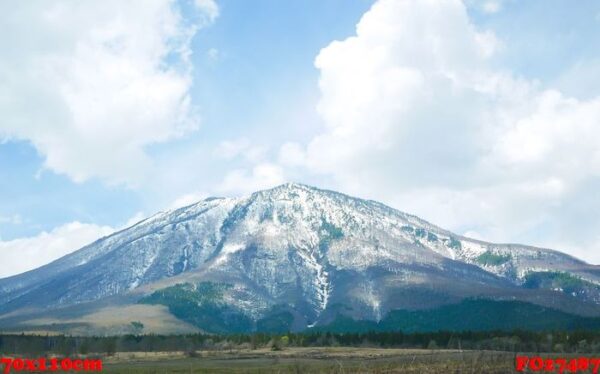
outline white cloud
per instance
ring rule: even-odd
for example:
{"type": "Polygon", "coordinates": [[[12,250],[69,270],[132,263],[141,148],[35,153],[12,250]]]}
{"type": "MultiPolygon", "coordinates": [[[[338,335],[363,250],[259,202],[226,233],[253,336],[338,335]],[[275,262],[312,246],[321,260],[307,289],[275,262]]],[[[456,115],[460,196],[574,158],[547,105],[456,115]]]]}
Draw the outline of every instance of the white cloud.
{"type": "Polygon", "coordinates": [[[250,170],[246,169],[236,169],[228,173],[220,184],[216,189],[219,193],[233,194],[234,195],[250,193],[259,190],[273,187],[280,184],[284,183],[284,173],[282,168],[278,165],[271,163],[264,162],[256,165],[250,170]]]}
{"type": "Polygon", "coordinates": [[[320,52],[315,63],[321,74],[319,82],[322,94],[318,109],[327,126],[327,131],[314,139],[308,147],[308,163],[315,170],[332,172],[343,178],[342,173],[361,184],[366,178],[353,172],[358,168],[370,174],[369,167],[376,173],[380,166],[393,169],[402,165],[407,171],[442,179],[444,175],[434,176],[422,167],[442,160],[446,165],[462,164],[465,157],[465,146],[472,142],[479,125],[481,109],[486,104],[480,91],[487,89],[489,76],[483,67],[493,48],[492,37],[487,33],[477,32],[469,22],[464,6],[458,1],[379,1],[364,15],[357,27],[357,35],[340,42],[334,42],[320,52]],[[377,155],[383,156],[378,160],[372,160],[377,155]]]}
{"type": "Polygon", "coordinates": [[[147,218],[148,218],[148,215],[141,211],[137,211],[132,217],[127,220],[125,224],[121,227],[121,229],[125,229],[130,227],[134,225],[147,218]]]}
{"type": "Polygon", "coordinates": [[[36,236],[32,237],[16,239],[8,241],[0,241],[0,261],[3,265],[0,271],[0,277],[5,277],[17,274],[37,268],[74,251],[104,236],[111,234],[114,230],[109,227],[77,222],[72,222],[59,227],[49,232],[43,232],[36,236]]]}
{"type": "Polygon", "coordinates": [[[487,1],[483,4],[482,8],[485,13],[489,13],[491,14],[499,12],[501,9],[501,3],[498,1],[487,1]]]}
{"type": "Polygon", "coordinates": [[[508,0],[464,0],[465,4],[470,8],[484,13],[485,14],[492,15],[502,11],[504,3],[508,0]]]}
{"type": "MultiPolygon", "coordinates": [[[[577,248],[589,248],[584,258],[596,262],[594,236],[600,229],[599,217],[587,217],[586,208],[593,212],[600,208],[600,201],[592,191],[600,182],[600,97],[574,99],[555,89],[541,87],[540,83],[514,77],[509,71],[497,69],[492,60],[502,43],[489,31],[479,30],[471,23],[463,3],[457,0],[426,1],[422,0],[380,0],[360,19],[354,36],[341,41],[334,41],[320,52],[314,63],[320,72],[319,86],[322,94],[318,108],[326,128],[308,144],[305,151],[282,146],[282,154],[294,154],[292,163],[304,162],[310,171],[334,178],[340,190],[382,200],[458,232],[476,232],[485,239],[499,241],[521,241],[575,252],[577,248]]],[[[281,158],[284,166],[291,161],[281,158]]]]}
{"type": "Polygon", "coordinates": [[[306,162],[306,155],[304,150],[300,144],[292,142],[287,142],[280,147],[278,159],[279,163],[285,166],[292,167],[304,165],[306,162]]]}
{"type": "Polygon", "coordinates": [[[175,209],[187,206],[198,202],[208,197],[208,194],[201,192],[191,192],[193,193],[188,193],[181,196],[176,199],[169,207],[169,209],[175,209]]]}
{"type": "Polygon", "coordinates": [[[168,141],[196,128],[198,118],[190,104],[189,92],[192,82],[189,60],[191,39],[198,28],[214,20],[219,10],[213,1],[196,1],[200,13],[206,15],[207,20],[195,23],[185,22],[176,2],[167,0],[86,2],[57,0],[0,4],[0,23],[2,48],[0,59],[0,138],[28,140],[45,159],[45,168],[67,175],[77,182],[98,177],[113,183],[138,184],[147,171],[151,161],[145,150],[148,145],[168,141]]]}
{"type": "Polygon", "coordinates": [[[217,4],[214,0],[195,0],[196,7],[204,11],[205,16],[206,14],[207,21],[208,23],[212,23],[219,15],[219,8],[217,4]]]}
{"type": "Polygon", "coordinates": [[[505,162],[520,169],[529,170],[534,173],[553,173],[559,176],[571,178],[589,177],[593,175],[600,176],[600,144],[598,140],[600,135],[600,97],[586,101],[582,101],[572,98],[565,98],[559,91],[545,91],[539,95],[531,98],[532,112],[515,120],[511,127],[506,130],[499,139],[496,150],[498,162],[505,162]]]}

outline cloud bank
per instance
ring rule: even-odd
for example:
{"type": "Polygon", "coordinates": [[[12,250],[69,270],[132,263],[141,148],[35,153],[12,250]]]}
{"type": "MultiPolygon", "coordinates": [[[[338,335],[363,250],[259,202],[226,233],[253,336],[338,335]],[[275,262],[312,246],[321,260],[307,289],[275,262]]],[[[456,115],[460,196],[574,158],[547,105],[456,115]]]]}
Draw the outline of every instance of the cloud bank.
{"type": "Polygon", "coordinates": [[[445,227],[496,241],[522,241],[564,250],[594,262],[600,262],[598,239],[600,220],[592,214],[600,209],[598,194],[589,192],[600,185],[600,96],[581,100],[499,68],[492,61],[506,47],[492,32],[478,29],[470,20],[465,5],[459,0],[379,0],[362,18],[356,28],[356,35],[332,43],[322,49],[316,58],[321,95],[318,111],[326,127],[300,152],[297,145],[285,147],[294,151],[292,159],[303,163],[310,172],[332,177],[340,190],[387,201],[401,209],[417,214],[445,227]]]}
{"type": "Polygon", "coordinates": [[[146,146],[171,140],[195,129],[199,120],[190,102],[191,66],[189,60],[191,39],[198,29],[212,22],[218,15],[218,6],[211,0],[197,0],[194,4],[197,17],[184,18],[177,2],[169,0],[88,2],[57,0],[0,4],[3,54],[0,64],[0,112],[4,115],[0,124],[0,139],[28,140],[44,158],[44,167],[79,182],[96,177],[108,182],[137,185],[149,170],[151,160],[146,151],[146,146]]]}
{"type": "Polygon", "coordinates": [[[110,234],[115,230],[111,227],[80,223],[81,222],[72,222],[54,229],[49,232],[43,232],[33,237],[23,238],[7,241],[0,241],[0,261],[3,265],[0,269],[0,278],[21,273],[41,266],[70,253],[102,237],[110,234]]]}

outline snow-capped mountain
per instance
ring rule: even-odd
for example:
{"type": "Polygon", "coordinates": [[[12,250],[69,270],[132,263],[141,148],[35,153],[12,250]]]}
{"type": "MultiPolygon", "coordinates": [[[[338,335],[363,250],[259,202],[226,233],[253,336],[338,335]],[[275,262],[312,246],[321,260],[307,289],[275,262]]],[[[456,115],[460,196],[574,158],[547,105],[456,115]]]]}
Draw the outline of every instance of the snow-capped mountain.
{"type": "MultiPolygon", "coordinates": [[[[168,308],[174,320],[206,330],[199,316],[203,313],[219,313],[231,319],[222,326],[239,326],[230,321],[243,321],[241,329],[252,329],[271,323],[269,319],[284,316],[291,330],[327,324],[341,314],[356,319],[378,321],[394,310],[427,309],[473,297],[524,301],[582,315],[598,315],[600,310],[600,267],[590,265],[560,252],[520,245],[492,244],[456,235],[416,217],[377,203],[299,184],[286,184],[241,198],[210,198],[180,209],[160,213],[38,269],[0,281],[0,326],[59,324],[64,321],[90,323],[106,308],[122,308],[123,312],[161,306],[161,314],[168,308]]],[[[127,316],[132,321],[145,318],[143,314],[127,316]]]]}

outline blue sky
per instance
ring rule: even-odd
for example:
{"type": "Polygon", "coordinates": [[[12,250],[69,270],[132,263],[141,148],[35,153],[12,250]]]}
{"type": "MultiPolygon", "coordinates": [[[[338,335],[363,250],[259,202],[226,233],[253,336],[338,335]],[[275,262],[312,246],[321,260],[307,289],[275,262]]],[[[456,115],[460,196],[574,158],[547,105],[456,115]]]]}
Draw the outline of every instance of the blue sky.
{"type": "Polygon", "coordinates": [[[37,266],[148,215],[212,195],[240,195],[288,181],[298,181],[378,200],[457,232],[492,241],[518,242],[556,248],[599,264],[600,199],[596,193],[600,177],[600,4],[595,1],[565,1],[389,0],[259,1],[219,0],[81,3],[59,0],[0,7],[0,27],[6,31],[0,38],[0,258],[16,264],[13,273],[37,266]]]}

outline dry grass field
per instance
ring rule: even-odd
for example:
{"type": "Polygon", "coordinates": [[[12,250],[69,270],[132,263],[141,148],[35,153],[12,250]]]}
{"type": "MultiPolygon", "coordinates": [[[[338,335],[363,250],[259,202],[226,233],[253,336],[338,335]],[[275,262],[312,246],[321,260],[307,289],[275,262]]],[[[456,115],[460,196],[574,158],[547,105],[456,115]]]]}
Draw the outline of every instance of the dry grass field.
{"type": "Polygon", "coordinates": [[[265,349],[253,350],[207,351],[199,351],[192,354],[185,354],[181,352],[165,353],[120,353],[105,359],[104,372],[109,373],[248,373],[514,373],[514,353],[482,351],[425,350],[401,349],[353,348],[288,348],[281,351],[273,351],[265,349]]]}

